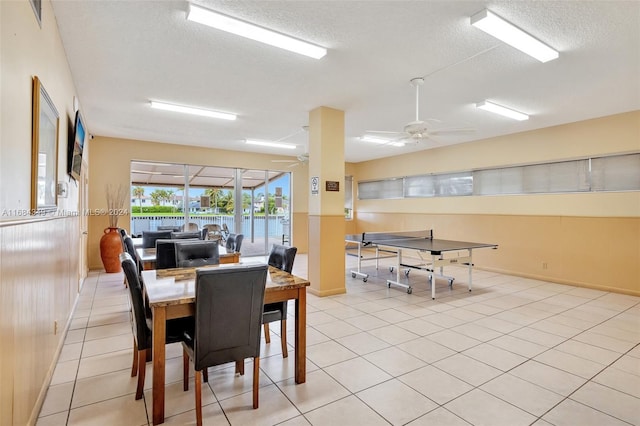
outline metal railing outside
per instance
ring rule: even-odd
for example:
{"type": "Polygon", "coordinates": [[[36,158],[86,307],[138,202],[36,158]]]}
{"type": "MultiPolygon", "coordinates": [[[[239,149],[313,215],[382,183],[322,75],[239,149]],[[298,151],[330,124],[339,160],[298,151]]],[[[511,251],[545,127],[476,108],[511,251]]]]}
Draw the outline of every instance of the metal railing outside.
{"type": "MultiPolygon", "coordinates": [[[[181,213],[174,215],[164,215],[160,216],[156,215],[131,216],[131,235],[141,235],[143,231],[156,231],[159,226],[182,226],[184,223],[184,217],[181,213]]],[[[284,215],[271,215],[268,219],[268,238],[282,238],[285,234],[288,238],[290,233],[288,216],[284,215]]],[[[232,232],[235,228],[235,223],[234,216],[224,215],[194,215],[189,217],[189,222],[197,223],[200,229],[207,224],[226,224],[232,232]]],[[[254,226],[253,238],[264,238],[265,220],[265,216],[253,216],[254,226]]],[[[251,235],[251,215],[243,215],[241,231],[247,238],[251,235]]]]}

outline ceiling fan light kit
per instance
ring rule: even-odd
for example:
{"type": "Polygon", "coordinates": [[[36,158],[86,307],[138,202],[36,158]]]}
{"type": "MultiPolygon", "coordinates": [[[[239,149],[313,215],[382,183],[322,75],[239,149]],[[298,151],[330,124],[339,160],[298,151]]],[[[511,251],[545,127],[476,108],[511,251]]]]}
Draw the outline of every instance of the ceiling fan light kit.
{"type": "Polygon", "coordinates": [[[292,144],[279,142],[263,141],[248,139],[246,139],[245,142],[246,144],[253,145],[265,146],[270,147],[288,149],[295,149],[296,145],[292,144]]]}
{"type": "Polygon", "coordinates": [[[193,107],[189,107],[185,106],[162,102],[156,101],[149,101],[152,108],[169,111],[208,117],[213,118],[229,120],[236,120],[237,116],[236,114],[222,112],[193,107]]]}
{"type": "Polygon", "coordinates": [[[520,121],[528,120],[529,116],[526,114],[485,100],[481,102],[476,104],[477,108],[507,117],[513,119],[520,121]]]}
{"type": "Polygon", "coordinates": [[[246,38],[273,46],[316,59],[320,59],[326,55],[328,49],[274,31],[269,29],[252,24],[190,3],[187,15],[187,20],[205,25],[246,38]]]}
{"type": "Polygon", "coordinates": [[[471,24],[498,39],[544,63],[555,59],[559,57],[559,52],[538,40],[529,34],[490,11],[486,9],[470,17],[471,24]]]}

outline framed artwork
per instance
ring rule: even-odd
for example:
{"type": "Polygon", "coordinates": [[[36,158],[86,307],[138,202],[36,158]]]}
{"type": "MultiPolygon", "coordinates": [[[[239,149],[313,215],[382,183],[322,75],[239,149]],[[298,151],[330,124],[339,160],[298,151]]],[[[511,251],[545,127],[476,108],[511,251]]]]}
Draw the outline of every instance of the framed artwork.
{"type": "Polygon", "coordinates": [[[38,77],[33,77],[32,119],[32,168],[31,191],[31,210],[33,214],[40,214],[57,210],[57,169],[59,114],[38,77]]]}

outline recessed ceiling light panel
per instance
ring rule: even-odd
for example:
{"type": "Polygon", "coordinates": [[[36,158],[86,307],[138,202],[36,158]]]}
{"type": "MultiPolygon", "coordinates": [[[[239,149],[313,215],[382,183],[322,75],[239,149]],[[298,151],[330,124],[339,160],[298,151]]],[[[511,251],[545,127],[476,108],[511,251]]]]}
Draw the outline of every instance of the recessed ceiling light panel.
{"type": "Polygon", "coordinates": [[[527,54],[544,63],[559,57],[558,52],[512,24],[490,11],[486,9],[470,17],[471,24],[496,38],[527,54]]]}
{"type": "Polygon", "coordinates": [[[199,23],[224,31],[300,54],[317,59],[324,57],[328,51],[325,48],[255,25],[190,3],[187,15],[187,20],[199,23]]]}
{"type": "Polygon", "coordinates": [[[529,116],[523,113],[485,100],[485,101],[476,104],[477,108],[481,109],[510,118],[520,121],[528,120],[529,116]]]}

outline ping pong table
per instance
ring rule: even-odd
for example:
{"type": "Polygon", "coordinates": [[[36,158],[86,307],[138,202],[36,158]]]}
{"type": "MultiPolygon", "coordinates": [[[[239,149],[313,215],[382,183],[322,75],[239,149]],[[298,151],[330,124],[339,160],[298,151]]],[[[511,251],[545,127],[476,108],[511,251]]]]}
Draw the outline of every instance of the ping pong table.
{"type": "Polygon", "coordinates": [[[389,268],[391,272],[396,269],[396,280],[387,280],[387,286],[396,285],[407,289],[408,294],[412,294],[412,288],[410,284],[400,282],[401,269],[405,268],[404,273],[407,278],[411,269],[417,269],[427,271],[433,300],[435,297],[435,275],[449,280],[449,286],[453,285],[454,277],[443,275],[443,266],[456,265],[468,266],[468,287],[470,292],[472,288],[472,250],[480,248],[497,248],[497,244],[433,239],[433,230],[426,231],[382,232],[376,232],[347,235],[345,240],[347,244],[357,244],[357,255],[358,259],[357,270],[351,270],[352,278],[361,277],[365,283],[369,275],[361,271],[361,262],[368,260],[376,260],[376,270],[378,266],[378,259],[392,257],[396,257],[396,266],[389,268]],[[403,263],[403,250],[416,251],[421,263],[416,264],[403,263]],[[363,257],[362,248],[372,248],[376,250],[374,257],[363,257]],[[423,252],[430,256],[425,259],[423,252]],[[439,267],[439,274],[435,269],[439,267]]]}

